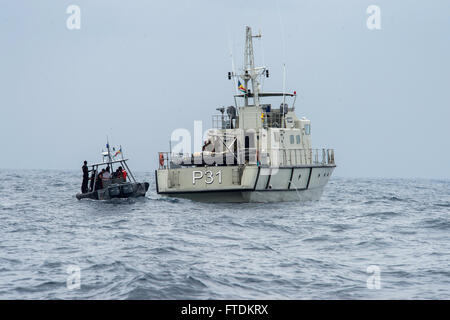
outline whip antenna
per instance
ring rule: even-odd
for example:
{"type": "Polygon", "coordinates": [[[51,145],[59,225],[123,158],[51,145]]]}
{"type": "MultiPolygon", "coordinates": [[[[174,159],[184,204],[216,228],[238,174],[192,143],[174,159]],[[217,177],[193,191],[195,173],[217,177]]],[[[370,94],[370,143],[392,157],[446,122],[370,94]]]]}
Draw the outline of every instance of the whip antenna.
{"type": "MultiPolygon", "coordinates": [[[[231,63],[232,70],[231,75],[233,79],[236,96],[238,93],[238,86],[237,84],[235,74],[236,76],[235,67],[233,53],[233,41],[231,40],[230,31],[228,34],[228,43],[230,55],[231,63]]],[[[230,73],[229,75],[229,80],[230,78],[230,73]]]]}

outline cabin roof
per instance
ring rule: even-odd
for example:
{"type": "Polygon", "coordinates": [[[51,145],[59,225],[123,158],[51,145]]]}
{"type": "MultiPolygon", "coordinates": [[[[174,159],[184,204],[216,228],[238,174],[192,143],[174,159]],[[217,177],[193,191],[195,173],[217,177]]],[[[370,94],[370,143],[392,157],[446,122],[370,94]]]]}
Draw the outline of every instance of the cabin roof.
{"type": "MultiPolygon", "coordinates": [[[[292,93],[274,92],[267,92],[265,93],[259,93],[258,96],[261,97],[279,96],[288,96],[292,97],[297,95],[292,93]]],[[[235,95],[235,97],[245,97],[245,95],[243,94],[237,94],[239,95],[235,95]]],[[[247,94],[248,97],[253,97],[254,94],[252,93],[247,94]]]]}

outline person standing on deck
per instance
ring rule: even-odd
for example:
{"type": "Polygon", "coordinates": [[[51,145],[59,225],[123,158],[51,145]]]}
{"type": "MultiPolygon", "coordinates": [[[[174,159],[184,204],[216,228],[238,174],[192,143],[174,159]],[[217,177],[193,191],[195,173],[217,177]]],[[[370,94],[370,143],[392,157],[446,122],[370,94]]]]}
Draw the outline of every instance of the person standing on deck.
{"type": "Polygon", "coordinates": [[[103,188],[103,183],[102,178],[103,180],[103,174],[105,171],[105,169],[101,169],[103,170],[98,174],[94,188],[95,187],[94,191],[95,190],[99,190],[103,188]]]}
{"type": "Polygon", "coordinates": [[[102,178],[102,179],[107,180],[111,179],[110,168],[108,165],[106,169],[103,173],[102,178]]]}
{"type": "Polygon", "coordinates": [[[88,192],[88,188],[89,172],[87,164],[87,161],[84,161],[84,165],[82,167],[83,175],[83,179],[82,183],[81,190],[82,193],[86,193],[88,192]]]}
{"type": "Polygon", "coordinates": [[[93,169],[92,172],[90,179],[90,185],[89,190],[91,193],[94,189],[94,183],[97,172],[97,171],[93,169]]]}

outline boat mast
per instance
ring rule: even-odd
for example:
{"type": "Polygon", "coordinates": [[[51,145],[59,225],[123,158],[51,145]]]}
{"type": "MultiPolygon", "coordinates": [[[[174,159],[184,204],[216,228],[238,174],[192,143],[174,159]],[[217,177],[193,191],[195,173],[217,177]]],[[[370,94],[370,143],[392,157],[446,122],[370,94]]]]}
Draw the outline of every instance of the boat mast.
{"type": "Polygon", "coordinates": [[[110,167],[110,171],[113,172],[112,159],[110,150],[109,139],[107,135],[107,141],[106,148],[107,146],[108,157],[110,164],[109,163],[110,167]]]}
{"type": "Polygon", "coordinates": [[[258,79],[259,74],[258,73],[254,66],[254,60],[253,45],[252,38],[261,38],[261,34],[256,35],[252,35],[251,27],[247,26],[246,29],[246,43],[244,57],[244,73],[241,77],[245,83],[245,87],[247,90],[247,94],[245,94],[245,106],[248,106],[248,83],[251,79],[252,84],[252,88],[254,104],[255,106],[259,106],[259,91],[260,87],[258,79]]]}

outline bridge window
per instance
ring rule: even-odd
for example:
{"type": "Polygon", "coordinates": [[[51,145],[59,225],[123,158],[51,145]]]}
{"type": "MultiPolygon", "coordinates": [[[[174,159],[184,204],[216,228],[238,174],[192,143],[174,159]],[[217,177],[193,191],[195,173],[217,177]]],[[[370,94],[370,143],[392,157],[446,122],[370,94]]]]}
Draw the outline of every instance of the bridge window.
{"type": "Polygon", "coordinates": [[[305,124],[304,129],[305,127],[305,133],[306,135],[310,135],[311,130],[310,125],[311,124],[305,124]]]}
{"type": "Polygon", "coordinates": [[[296,135],[296,143],[299,144],[300,144],[300,135],[296,135]]]}
{"type": "Polygon", "coordinates": [[[290,135],[290,143],[293,144],[294,144],[294,135],[290,135]]]}

